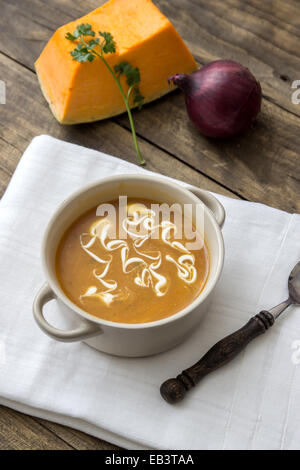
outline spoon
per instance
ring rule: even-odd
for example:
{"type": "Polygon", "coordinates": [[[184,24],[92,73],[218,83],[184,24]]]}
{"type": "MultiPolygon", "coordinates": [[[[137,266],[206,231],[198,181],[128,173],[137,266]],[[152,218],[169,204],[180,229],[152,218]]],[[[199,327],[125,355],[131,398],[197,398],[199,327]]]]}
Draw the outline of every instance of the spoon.
{"type": "Polygon", "coordinates": [[[268,311],[264,310],[254,316],[240,329],[216,343],[200,360],[189,368],[185,370],[175,378],[168,379],[161,385],[160,390],[161,395],[168,403],[173,404],[181,401],[189,390],[193,387],[206,375],[229,362],[241,352],[251,340],[264,333],[271,327],[284,310],[291,305],[300,305],[300,260],[291,272],[288,281],[288,286],[289,296],[287,300],[274,307],[268,311]]]}

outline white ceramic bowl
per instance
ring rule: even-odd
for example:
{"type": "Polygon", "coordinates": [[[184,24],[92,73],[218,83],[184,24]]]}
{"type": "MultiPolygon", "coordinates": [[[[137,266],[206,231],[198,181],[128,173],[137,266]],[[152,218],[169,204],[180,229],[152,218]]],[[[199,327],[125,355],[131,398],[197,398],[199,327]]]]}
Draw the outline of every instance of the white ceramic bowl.
{"type": "Polygon", "coordinates": [[[52,217],[45,231],[42,246],[42,262],[47,281],[38,293],[34,301],[33,308],[34,317],[40,328],[51,337],[57,340],[66,342],[77,341],[83,341],[98,350],[115,355],[132,357],[152,355],[174,347],[178,344],[193,330],[207,310],[212,295],[222,271],[224,256],[224,245],[221,230],[225,217],[224,208],[216,198],[206,191],[197,188],[193,186],[183,187],[158,176],[146,175],[120,175],[103,179],[79,190],[61,204],[52,217]],[[89,209],[98,205],[103,202],[117,199],[121,194],[130,197],[144,197],[169,204],[177,203],[186,204],[202,204],[204,212],[205,241],[208,247],[210,259],[210,266],[208,278],[204,289],[190,305],[173,315],[160,320],[146,323],[132,324],[118,323],[100,319],[86,312],[73,303],[64,293],[56,277],[55,264],[55,257],[58,244],[63,234],[73,221],[89,209]],[[77,328],[67,331],[60,330],[51,325],[45,318],[43,312],[43,306],[49,301],[56,298],[62,301],[71,315],[76,317],[80,324],[77,328]]]}

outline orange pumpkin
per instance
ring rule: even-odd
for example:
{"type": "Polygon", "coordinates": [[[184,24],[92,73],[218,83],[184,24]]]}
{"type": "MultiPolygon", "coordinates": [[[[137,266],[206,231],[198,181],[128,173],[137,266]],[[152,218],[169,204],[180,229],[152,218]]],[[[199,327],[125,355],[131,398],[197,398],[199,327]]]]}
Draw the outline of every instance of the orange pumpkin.
{"type": "MultiPolygon", "coordinates": [[[[80,23],[89,23],[95,32],[101,31],[111,32],[116,43],[116,52],[105,56],[110,66],[113,67],[123,61],[127,61],[133,66],[139,68],[141,79],[140,90],[145,99],[145,102],[149,102],[171,91],[175,87],[167,82],[169,76],[179,72],[189,73],[197,69],[196,63],[183,41],[171,23],[150,0],[110,0],[102,6],[83,17],[59,28],[52,37],[36,62],[35,66],[42,90],[55,117],[63,124],[73,124],[104,119],[125,112],[125,105],[117,86],[109,72],[101,60],[96,59],[90,63],[80,63],[73,60],[70,53],[76,45],[64,38],[67,32],[73,32],[80,23]]],[[[122,86],[127,89],[126,80],[122,78],[122,86]]]]}

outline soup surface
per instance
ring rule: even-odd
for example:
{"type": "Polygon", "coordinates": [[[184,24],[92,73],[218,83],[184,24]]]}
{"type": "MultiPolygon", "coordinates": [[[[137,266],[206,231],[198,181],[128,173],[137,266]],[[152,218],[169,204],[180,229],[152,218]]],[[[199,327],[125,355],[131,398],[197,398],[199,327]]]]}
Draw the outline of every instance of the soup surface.
{"type": "Polygon", "coordinates": [[[56,257],[56,269],[58,279],[65,294],[78,306],[94,316],[110,321],[126,323],[141,323],[155,321],[172,315],[189,305],[197,297],[204,287],[209,272],[209,255],[205,244],[197,231],[195,237],[201,242],[196,250],[187,249],[188,242],[192,241],[184,235],[184,226],[187,222],[182,213],[171,213],[168,221],[161,218],[155,218],[155,212],[152,208],[157,202],[146,199],[128,199],[125,214],[120,208],[118,200],[111,202],[116,215],[116,221],[107,215],[97,216],[95,207],[81,216],[67,229],[58,246],[56,257]]]}

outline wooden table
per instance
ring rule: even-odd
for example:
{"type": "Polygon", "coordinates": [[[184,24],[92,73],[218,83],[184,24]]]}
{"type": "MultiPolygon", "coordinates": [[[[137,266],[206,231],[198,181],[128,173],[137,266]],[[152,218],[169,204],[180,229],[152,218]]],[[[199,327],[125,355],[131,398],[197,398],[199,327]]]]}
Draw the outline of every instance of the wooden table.
{"type": "MultiPolygon", "coordinates": [[[[300,1],[293,0],[154,0],[174,24],[185,40],[200,66],[219,58],[233,59],[250,68],[262,85],[264,100],[257,124],[243,136],[226,142],[208,140],[200,135],[187,118],[182,94],[178,91],[144,107],[142,111],[133,113],[141,147],[148,169],[180,179],[207,189],[237,198],[260,202],[291,212],[300,212],[300,106],[292,102],[292,82],[300,78],[300,1]]],[[[0,79],[6,83],[7,95],[5,105],[0,105],[1,122],[0,135],[0,192],[3,193],[23,152],[33,137],[40,134],[48,134],[75,143],[106,152],[135,163],[136,157],[126,115],[101,122],[69,127],[58,124],[51,114],[39,88],[33,65],[45,44],[57,27],[79,17],[102,4],[102,0],[22,0],[0,0],[0,79]]],[[[77,431],[40,419],[30,417],[2,407],[0,411],[0,449],[111,449],[116,447],[77,431]]]]}

